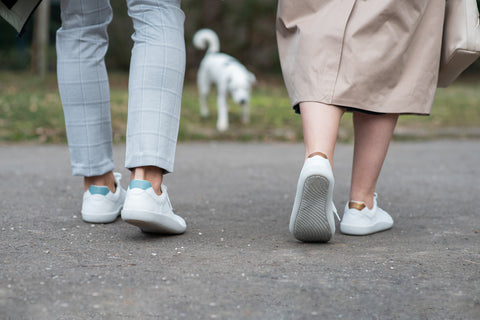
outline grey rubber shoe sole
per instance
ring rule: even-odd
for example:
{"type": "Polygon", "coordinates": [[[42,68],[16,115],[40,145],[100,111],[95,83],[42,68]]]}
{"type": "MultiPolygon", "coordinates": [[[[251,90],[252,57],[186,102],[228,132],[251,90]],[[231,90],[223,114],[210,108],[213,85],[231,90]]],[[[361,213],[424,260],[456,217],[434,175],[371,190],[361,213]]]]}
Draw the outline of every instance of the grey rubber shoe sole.
{"type": "Polygon", "coordinates": [[[329,186],[329,180],[325,177],[321,175],[313,175],[306,178],[303,187],[303,192],[293,226],[292,233],[296,239],[305,242],[327,242],[332,238],[334,230],[331,230],[327,215],[328,215],[328,206],[329,202],[328,198],[329,186]]]}

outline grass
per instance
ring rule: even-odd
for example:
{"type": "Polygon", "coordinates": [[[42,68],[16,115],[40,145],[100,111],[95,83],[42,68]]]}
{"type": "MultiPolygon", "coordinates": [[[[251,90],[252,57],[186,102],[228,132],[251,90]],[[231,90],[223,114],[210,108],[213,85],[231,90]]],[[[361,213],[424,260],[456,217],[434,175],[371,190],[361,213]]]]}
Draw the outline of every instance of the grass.
{"type": "MultiPolygon", "coordinates": [[[[266,80],[261,80],[253,93],[251,104],[251,122],[247,125],[241,124],[241,108],[230,101],[230,129],[224,133],[217,132],[215,128],[216,119],[215,94],[210,94],[209,101],[211,116],[205,119],[200,117],[196,87],[193,82],[186,81],[182,104],[182,113],[179,134],[179,141],[203,140],[272,141],[301,141],[302,133],[300,117],[292,112],[281,78],[270,78],[266,80]]],[[[66,141],[63,115],[55,75],[51,73],[43,80],[29,74],[3,71],[0,74],[0,142],[4,143],[25,141],[45,143],[62,143],[66,141]]],[[[464,81],[459,82],[447,89],[438,89],[431,117],[415,116],[402,116],[399,121],[395,138],[399,140],[404,139],[420,139],[450,136],[461,137],[480,137],[480,81],[464,81]]],[[[115,142],[123,142],[125,138],[128,94],[128,75],[121,73],[114,73],[110,75],[111,91],[111,103],[113,136],[115,142]]],[[[342,141],[352,140],[351,114],[346,114],[342,120],[339,136],[342,141]]]]}

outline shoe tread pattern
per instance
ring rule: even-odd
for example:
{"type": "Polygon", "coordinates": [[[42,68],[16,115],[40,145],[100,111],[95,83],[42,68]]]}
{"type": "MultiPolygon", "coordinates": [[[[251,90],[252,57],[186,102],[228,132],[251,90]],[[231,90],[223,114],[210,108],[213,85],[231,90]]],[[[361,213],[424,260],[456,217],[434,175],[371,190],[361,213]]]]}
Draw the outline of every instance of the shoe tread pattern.
{"type": "Polygon", "coordinates": [[[327,208],[329,181],[326,177],[318,175],[308,177],[305,181],[302,196],[297,215],[294,222],[293,235],[299,240],[305,242],[328,242],[332,236],[332,231],[331,231],[327,216],[327,208]]]}

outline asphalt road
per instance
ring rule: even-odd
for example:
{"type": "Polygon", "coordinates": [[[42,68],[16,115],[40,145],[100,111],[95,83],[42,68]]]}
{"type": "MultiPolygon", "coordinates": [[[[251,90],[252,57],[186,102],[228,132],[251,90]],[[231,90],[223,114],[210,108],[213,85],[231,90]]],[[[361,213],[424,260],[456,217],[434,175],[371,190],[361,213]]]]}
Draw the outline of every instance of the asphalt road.
{"type": "MultiPolygon", "coordinates": [[[[329,244],[306,244],[295,241],[287,230],[298,175],[302,165],[303,149],[302,144],[269,144],[209,143],[179,144],[177,152],[175,173],[167,176],[166,181],[175,211],[187,219],[188,231],[182,236],[157,236],[146,234],[120,220],[108,225],[93,225],[82,222],[80,214],[82,191],[82,178],[71,177],[67,146],[23,145],[0,146],[0,319],[401,319],[480,319],[480,140],[449,140],[429,142],[399,142],[392,145],[378,186],[379,204],[393,216],[395,223],[393,230],[365,237],[348,236],[337,233],[329,244]]],[[[341,213],[347,200],[352,152],[351,145],[341,144],[337,146],[335,171],[336,185],[334,200],[341,213]]],[[[123,168],[124,146],[115,146],[116,165],[124,175],[123,186],[128,185],[128,172],[123,168]]]]}

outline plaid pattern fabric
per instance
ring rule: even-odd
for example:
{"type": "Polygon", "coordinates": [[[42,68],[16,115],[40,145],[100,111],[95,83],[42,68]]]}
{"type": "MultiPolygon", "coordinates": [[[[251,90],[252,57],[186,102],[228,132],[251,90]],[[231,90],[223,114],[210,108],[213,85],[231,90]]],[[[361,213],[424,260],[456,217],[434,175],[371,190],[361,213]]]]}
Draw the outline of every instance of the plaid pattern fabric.
{"type": "MultiPolygon", "coordinates": [[[[126,163],[127,168],[149,165],[160,167],[169,172],[173,171],[174,159],[180,115],[181,97],[185,67],[185,45],[183,35],[184,15],[180,8],[180,0],[127,0],[129,14],[133,21],[135,32],[132,37],[134,41],[130,68],[126,163]]],[[[108,45],[107,27],[112,18],[112,10],[108,0],[95,1],[83,0],[62,0],[62,26],[57,32],[57,63],[58,81],[64,112],[73,174],[85,176],[99,175],[114,169],[112,153],[112,135],[110,113],[110,102],[108,78],[104,58],[108,45]]]]}

